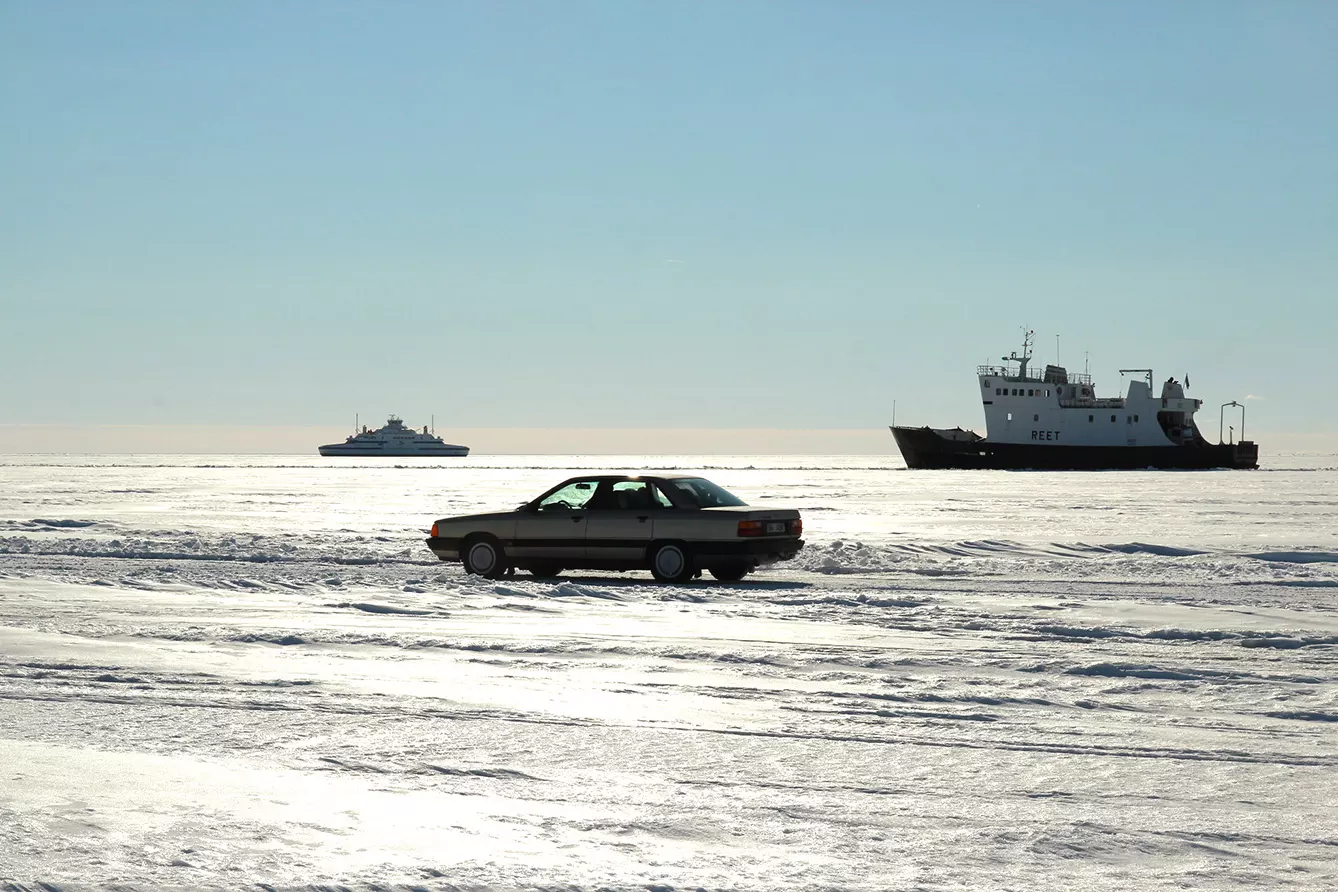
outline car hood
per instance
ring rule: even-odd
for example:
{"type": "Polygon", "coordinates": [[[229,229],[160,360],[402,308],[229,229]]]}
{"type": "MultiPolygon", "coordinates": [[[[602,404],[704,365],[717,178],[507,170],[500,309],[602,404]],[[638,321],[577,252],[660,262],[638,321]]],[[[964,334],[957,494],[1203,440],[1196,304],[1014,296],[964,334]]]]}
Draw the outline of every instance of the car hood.
{"type": "Polygon", "coordinates": [[[492,520],[499,520],[514,519],[517,515],[517,511],[506,511],[502,512],[497,512],[439,518],[436,522],[441,523],[471,522],[475,521],[492,520]]]}

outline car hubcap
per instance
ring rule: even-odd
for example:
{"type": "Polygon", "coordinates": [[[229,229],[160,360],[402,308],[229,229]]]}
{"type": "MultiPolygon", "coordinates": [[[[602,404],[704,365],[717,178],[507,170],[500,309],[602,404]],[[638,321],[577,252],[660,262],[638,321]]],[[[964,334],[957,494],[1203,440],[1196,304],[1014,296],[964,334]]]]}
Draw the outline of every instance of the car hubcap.
{"type": "Polygon", "coordinates": [[[660,550],[657,555],[656,562],[661,573],[666,576],[676,576],[682,571],[684,562],[683,553],[676,548],[668,547],[660,550]]]}
{"type": "Polygon", "coordinates": [[[470,564],[480,574],[485,574],[491,571],[494,567],[496,559],[495,553],[489,544],[480,543],[472,547],[470,551],[470,564]]]}

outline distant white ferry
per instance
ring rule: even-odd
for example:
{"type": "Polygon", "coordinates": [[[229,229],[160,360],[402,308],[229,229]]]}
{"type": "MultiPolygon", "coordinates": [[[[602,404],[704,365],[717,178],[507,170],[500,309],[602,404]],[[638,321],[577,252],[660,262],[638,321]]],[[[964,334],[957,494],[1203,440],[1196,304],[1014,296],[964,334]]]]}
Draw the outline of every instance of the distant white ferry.
{"type": "Polygon", "coordinates": [[[373,431],[365,427],[342,443],[319,446],[319,453],[323,456],[437,456],[463,457],[469,455],[469,447],[444,443],[442,439],[428,432],[428,427],[424,426],[421,433],[414,429],[405,427],[400,417],[391,416],[384,427],[373,431]]]}
{"type": "Polygon", "coordinates": [[[1130,381],[1126,397],[1098,398],[1088,373],[1076,374],[1056,365],[1047,365],[1040,376],[1030,370],[1033,332],[1026,332],[1021,356],[1015,352],[1002,360],[1011,365],[978,367],[977,373],[986,420],[987,437],[969,430],[892,426],[893,435],[909,468],[1052,469],[1257,468],[1258,445],[1244,438],[1244,406],[1235,400],[1221,405],[1241,410],[1240,441],[1208,443],[1193,420],[1203,401],[1185,397],[1184,385],[1172,378],[1162,384],[1159,395],[1154,390],[1152,369],[1121,369],[1146,377],[1130,381]]]}

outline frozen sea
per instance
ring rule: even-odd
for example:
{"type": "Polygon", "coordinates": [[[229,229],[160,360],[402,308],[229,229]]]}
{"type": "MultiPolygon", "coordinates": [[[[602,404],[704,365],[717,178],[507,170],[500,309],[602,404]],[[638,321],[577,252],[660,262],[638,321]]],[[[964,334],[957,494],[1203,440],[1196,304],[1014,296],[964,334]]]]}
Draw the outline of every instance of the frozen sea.
{"type": "Polygon", "coordinates": [[[1258,472],[908,472],[896,457],[476,456],[461,460],[354,460],[288,456],[0,456],[0,889],[489,889],[1330,890],[1338,880],[1338,455],[1266,455],[1258,472]],[[648,574],[573,573],[556,580],[480,580],[433,559],[422,538],[435,517],[513,506],[572,473],[594,468],[698,470],[755,504],[800,507],[809,544],[797,559],[734,583],[653,584],[648,574]]]}

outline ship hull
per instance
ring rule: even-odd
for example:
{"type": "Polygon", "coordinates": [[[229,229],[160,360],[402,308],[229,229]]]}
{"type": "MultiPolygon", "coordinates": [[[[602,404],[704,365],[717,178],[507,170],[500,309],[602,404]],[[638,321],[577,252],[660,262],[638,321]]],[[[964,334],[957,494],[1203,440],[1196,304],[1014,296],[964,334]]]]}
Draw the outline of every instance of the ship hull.
{"type": "Polygon", "coordinates": [[[1258,467],[1258,447],[1250,441],[1233,444],[1210,444],[1202,442],[1179,446],[1084,446],[993,443],[966,430],[938,431],[930,428],[891,427],[892,432],[909,469],[1037,469],[1060,470],[1210,469],[1217,468],[1249,469],[1258,467]]]}
{"type": "Polygon", "coordinates": [[[342,444],[319,446],[319,454],[323,456],[392,457],[463,457],[469,455],[469,448],[462,446],[450,446],[434,449],[428,448],[408,450],[398,450],[391,448],[346,446],[342,444]]]}

